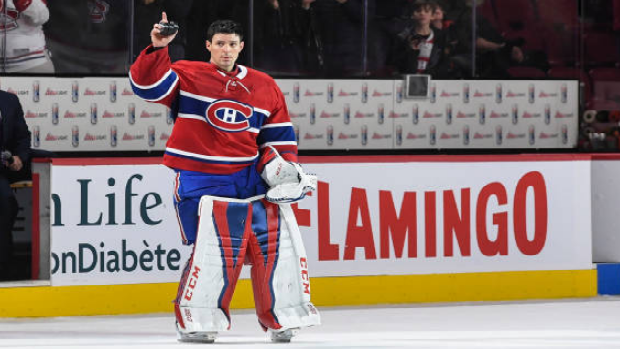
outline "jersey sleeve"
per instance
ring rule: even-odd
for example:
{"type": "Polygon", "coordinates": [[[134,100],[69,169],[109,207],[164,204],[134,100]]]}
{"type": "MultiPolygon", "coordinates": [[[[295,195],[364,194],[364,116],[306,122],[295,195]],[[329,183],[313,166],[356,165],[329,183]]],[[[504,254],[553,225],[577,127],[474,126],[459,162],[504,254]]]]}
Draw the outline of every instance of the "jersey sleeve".
{"type": "MultiPolygon", "coordinates": [[[[265,124],[261,128],[257,141],[262,153],[266,147],[273,146],[284,159],[291,162],[298,162],[298,153],[297,142],[292,122],[291,121],[283,94],[274,82],[275,105],[265,124]]],[[[259,171],[268,161],[267,157],[262,156],[258,165],[259,171]]]]}
{"type": "Polygon", "coordinates": [[[130,69],[129,77],[131,86],[135,94],[146,101],[163,104],[170,108],[178,93],[179,85],[179,77],[173,69],[168,53],[168,47],[157,49],[150,46],[142,51],[130,69]]]}

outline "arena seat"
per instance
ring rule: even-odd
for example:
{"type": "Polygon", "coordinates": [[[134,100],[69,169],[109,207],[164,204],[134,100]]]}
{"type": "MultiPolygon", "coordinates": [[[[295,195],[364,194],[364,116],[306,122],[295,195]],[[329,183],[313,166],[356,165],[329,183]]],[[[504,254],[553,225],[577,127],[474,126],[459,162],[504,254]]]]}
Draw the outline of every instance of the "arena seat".
{"type": "Polygon", "coordinates": [[[578,1],[572,0],[538,0],[536,3],[536,9],[538,13],[541,24],[559,29],[564,31],[571,32],[578,30],[579,24],[578,1]]]}
{"type": "Polygon", "coordinates": [[[610,67],[600,67],[598,68],[594,68],[589,71],[590,78],[594,81],[615,81],[620,82],[620,68],[610,67]]]}
{"type": "Polygon", "coordinates": [[[534,5],[531,0],[512,0],[510,1],[502,1],[500,6],[496,6],[495,10],[497,14],[499,29],[507,39],[514,39],[521,38],[525,39],[524,49],[544,49],[544,43],[540,31],[541,28],[536,14],[534,5]]]}
{"type": "Polygon", "coordinates": [[[534,67],[520,66],[511,67],[507,70],[511,77],[515,78],[532,79],[543,79],[547,77],[547,74],[543,71],[539,69],[534,67]]]}
{"type": "Polygon", "coordinates": [[[477,7],[478,14],[482,16],[487,20],[489,21],[492,26],[496,29],[501,31],[501,29],[498,22],[497,17],[494,6],[495,6],[494,1],[489,0],[485,0],[481,5],[477,7]]]}
{"type": "Polygon", "coordinates": [[[584,57],[587,66],[593,67],[604,66],[612,67],[613,66],[618,67],[620,64],[620,49],[618,46],[616,38],[612,32],[589,31],[583,38],[585,52],[584,57]]]}
{"type": "Polygon", "coordinates": [[[536,3],[536,9],[539,16],[539,20],[545,43],[545,51],[551,66],[574,65],[578,61],[579,53],[579,43],[578,45],[580,23],[578,11],[578,2],[574,0],[538,0],[536,3]]]}
{"type": "Polygon", "coordinates": [[[620,68],[604,67],[590,69],[589,73],[592,83],[592,104],[591,109],[600,110],[620,110],[620,68]]]}

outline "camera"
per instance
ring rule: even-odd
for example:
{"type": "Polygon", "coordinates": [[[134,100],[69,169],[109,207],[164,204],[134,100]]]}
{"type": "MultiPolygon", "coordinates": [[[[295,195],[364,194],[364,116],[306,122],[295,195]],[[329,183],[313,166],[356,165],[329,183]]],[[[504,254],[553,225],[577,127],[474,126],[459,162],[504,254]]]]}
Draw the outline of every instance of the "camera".
{"type": "Polygon", "coordinates": [[[0,162],[3,164],[12,165],[14,161],[12,154],[10,151],[4,151],[0,152],[0,162]]]}
{"type": "Polygon", "coordinates": [[[163,36],[170,36],[175,34],[178,32],[179,28],[178,24],[174,22],[160,22],[159,25],[161,26],[160,31],[160,35],[163,36]]]}

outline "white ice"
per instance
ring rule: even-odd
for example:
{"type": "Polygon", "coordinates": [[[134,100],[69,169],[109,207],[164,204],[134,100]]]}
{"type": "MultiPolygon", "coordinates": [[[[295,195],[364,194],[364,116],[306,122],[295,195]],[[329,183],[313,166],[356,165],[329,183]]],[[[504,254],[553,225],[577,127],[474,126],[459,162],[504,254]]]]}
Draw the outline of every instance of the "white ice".
{"type": "Polygon", "coordinates": [[[232,311],[233,326],[231,330],[220,335],[215,344],[192,344],[176,342],[173,314],[164,314],[137,316],[103,316],[81,317],[0,319],[0,348],[136,348],[196,348],[200,346],[211,348],[393,348],[567,348],[620,348],[620,297],[598,297],[589,299],[525,302],[424,304],[358,308],[321,308],[323,324],[318,327],[303,330],[288,344],[272,344],[259,327],[254,314],[249,311],[232,311]]]}

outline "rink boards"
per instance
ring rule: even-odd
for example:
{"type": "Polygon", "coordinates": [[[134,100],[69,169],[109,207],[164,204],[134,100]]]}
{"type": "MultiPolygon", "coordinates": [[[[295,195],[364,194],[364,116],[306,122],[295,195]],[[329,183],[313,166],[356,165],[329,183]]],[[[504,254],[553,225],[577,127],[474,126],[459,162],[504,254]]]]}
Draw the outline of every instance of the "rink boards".
{"type": "MultiPolygon", "coordinates": [[[[320,182],[317,191],[294,207],[309,258],[313,302],[318,306],[385,304],[423,302],[487,301],[595,296],[597,292],[597,273],[593,265],[592,210],[592,155],[516,155],[512,156],[454,156],[306,157],[301,159],[306,170],[319,174],[320,182]]],[[[188,248],[181,245],[171,200],[173,172],[158,164],[159,159],[118,159],[53,159],[49,172],[49,202],[41,202],[39,217],[49,217],[49,260],[41,260],[41,279],[50,279],[50,286],[0,288],[0,316],[48,316],[171,312],[180,272],[189,254],[188,248]]],[[[247,267],[233,299],[234,308],[253,308],[253,303],[247,267]]],[[[44,227],[39,231],[42,241],[46,241],[44,227]]]]}
{"type": "MultiPolygon", "coordinates": [[[[573,270],[569,271],[539,271],[389,276],[319,277],[311,279],[312,301],[317,307],[433,302],[494,301],[585,297],[596,296],[596,270],[573,270]]],[[[0,288],[0,296],[3,300],[0,306],[0,317],[29,317],[134,314],[173,312],[173,299],[177,292],[177,282],[173,283],[84,286],[52,286],[0,288]]],[[[238,284],[230,307],[236,309],[254,308],[251,280],[243,279],[238,284]]]]}
{"type": "MultiPolygon", "coordinates": [[[[578,137],[579,85],[577,80],[431,80],[428,84],[426,93],[407,99],[407,87],[403,80],[361,80],[279,79],[276,83],[284,95],[300,150],[395,149],[530,149],[571,149],[576,147],[578,137]]],[[[172,131],[175,115],[163,105],[147,102],[135,96],[127,77],[88,77],[84,78],[52,77],[2,77],[0,88],[19,97],[32,137],[32,148],[60,152],[118,151],[163,151],[172,131]]]]}

